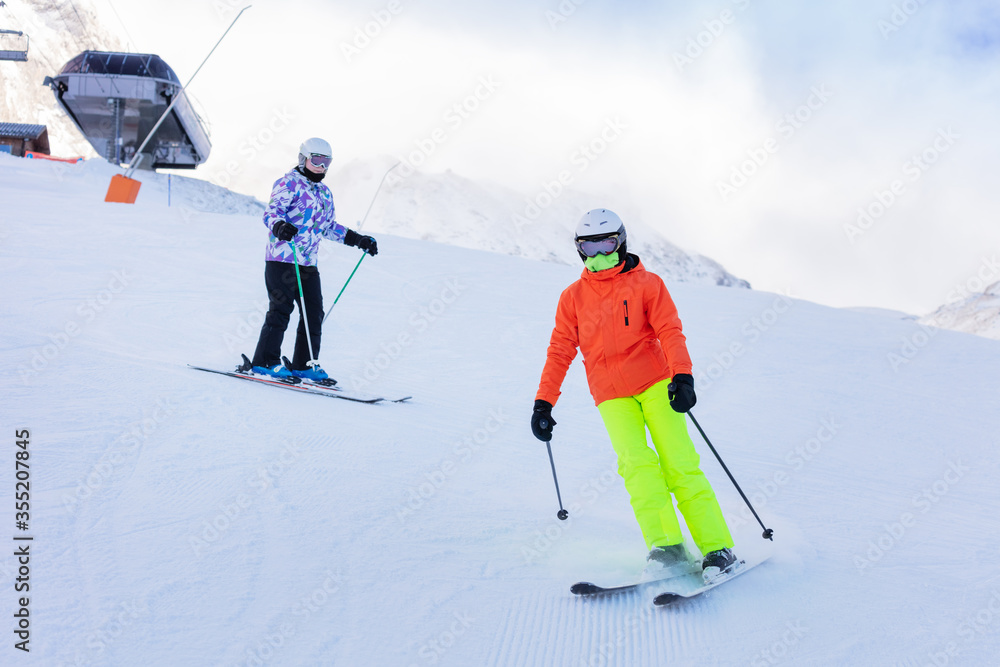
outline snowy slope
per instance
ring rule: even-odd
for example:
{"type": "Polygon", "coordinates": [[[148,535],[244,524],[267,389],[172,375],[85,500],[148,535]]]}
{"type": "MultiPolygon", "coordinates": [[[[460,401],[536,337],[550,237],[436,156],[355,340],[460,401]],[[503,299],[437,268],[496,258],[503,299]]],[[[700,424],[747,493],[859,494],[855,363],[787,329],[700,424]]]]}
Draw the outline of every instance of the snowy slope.
{"type": "MultiPolygon", "coordinates": [[[[137,170],[131,177],[142,183],[135,207],[144,212],[150,209],[164,209],[169,213],[189,222],[192,226],[188,233],[197,234],[196,224],[213,224],[209,221],[199,219],[199,213],[261,216],[265,205],[255,198],[237,193],[203,180],[182,176],[137,170]]],[[[2,155],[7,174],[15,174],[30,179],[32,174],[45,173],[48,177],[50,191],[67,193],[89,203],[103,202],[112,176],[124,171],[99,158],[89,159],[76,164],[49,162],[37,165],[35,161],[2,155]]],[[[0,211],[0,214],[15,220],[14,211],[0,211]]],[[[22,191],[19,195],[25,198],[32,197],[32,191],[22,191]]]]}
{"type": "MultiPolygon", "coordinates": [[[[572,599],[567,587],[579,578],[611,582],[639,572],[645,551],[579,363],[573,365],[558,406],[553,452],[570,521],[559,522],[547,456],[526,425],[559,292],[579,274],[577,268],[380,234],[380,255],[364,262],[325,328],[323,361],[340,382],[377,392],[414,394],[411,404],[367,406],[303,396],[188,370],[186,363],[228,367],[253,346],[261,319],[264,232],[256,216],[181,213],[150,196],[135,206],[102,203],[105,174],[0,157],[0,277],[5,288],[0,326],[4,474],[0,475],[0,519],[13,535],[15,428],[31,432],[31,664],[60,665],[865,665],[996,664],[1000,594],[996,511],[998,342],[943,330],[929,338],[917,323],[831,309],[766,293],[671,282],[694,356],[700,398],[696,414],[776,535],[771,561],[710,595],[673,609],[651,609],[649,594],[600,601],[572,599]]],[[[709,452],[702,457],[745,554],[767,547],[709,452]]],[[[13,665],[12,635],[16,562],[9,547],[0,558],[0,606],[8,627],[3,663],[13,665]]],[[[329,303],[355,263],[358,251],[330,244],[320,262],[329,303]]],[[[345,219],[360,219],[364,207],[341,204],[345,219]]]]}

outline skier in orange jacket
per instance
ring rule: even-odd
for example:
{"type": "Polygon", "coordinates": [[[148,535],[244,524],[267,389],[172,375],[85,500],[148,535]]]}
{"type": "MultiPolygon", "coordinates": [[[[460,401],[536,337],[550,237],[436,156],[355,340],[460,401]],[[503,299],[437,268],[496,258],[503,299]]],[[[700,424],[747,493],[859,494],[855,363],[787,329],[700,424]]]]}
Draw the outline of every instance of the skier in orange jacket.
{"type": "Polygon", "coordinates": [[[578,349],[582,352],[589,386],[618,458],[618,467],[649,552],[644,578],[660,578],[694,570],[697,566],[686,549],[671,494],[702,556],[701,568],[706,580],[730,571],[738,562],[732,551],[733,541],[712,487],[699,468],[700,460],[689,436],[684,415],[696,403],[691,361],[676,308],[660,276],[646,271],[637,255],[627,253],[625,228],[620,218],[608,209],[595,209],[585,214],[576,228],[576,247],[585,266],[582,276],[562,293],[531,420],[532,431],[539,440],[549,442],[555,422],[550,414],[560,395],[561,385],[578,349]],[[647,444],[647,428],[654,447],[647,444]]]}

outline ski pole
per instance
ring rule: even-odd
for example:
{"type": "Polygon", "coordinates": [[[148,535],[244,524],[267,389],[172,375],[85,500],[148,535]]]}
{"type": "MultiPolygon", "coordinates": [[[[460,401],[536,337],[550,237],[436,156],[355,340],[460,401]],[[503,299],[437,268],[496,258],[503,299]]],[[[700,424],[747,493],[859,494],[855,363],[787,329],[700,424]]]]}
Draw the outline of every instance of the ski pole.
{"type": "Polygon", "coordinates": [[[691,419],[728,476],[764,531],[762,535],[763,539],[767,539],[773,541],[773,530],[766,527],[763,523],[747,497],[723,461],[721,457],[690,410],[687,413],[691,419]]]}
{"type": "Polygon", "coordinates": [[[296,246],[294,242],[288,241],[292,249],[296,275],[300,294],[300,308],[304,326],[306,333],[307,343],[309,347],[309,360],[306,366],[311,367],[317,365],[317,361],[313,357],[313,347],[311,342],[310,325],[307,314],[305,303],[304,292],[298,263],[296,246]]]}
{"type": "Polygon", "coordinates": [[[184,98],[186,89],[190,86],[194,79],[245,11],[253,5],[248,5],[240,11],[212,49],[183,87],[178,91],[174,93],[169,105],[156,122],[136,151],[125,172],[125,177],[130,178],[142,159],[142,151],[154,136],[161,125],[167,118],[170,112],[180,99],[184,98]]]}
{"type": "MultiPolygon", "coordinates": [[[[359,232],[364,224],[389,173],[401,164],[401,162],[397,162],[386,171],[379,183],[367,209],[362,219],[358,224],[357,228],[359,232]]],[[[330,307],[324,316],[323,320],[324,324],[344,291],[367,254],[367,252],[363,252],[361,257],[330,307]]]]}
{"type": "Polygon", "coordinates": [[[361,262],[366,258],[368,252],[363,252],[359,260],[347,280],[343,286],[324,317],[323,322],[325,323],[326,320],[332,312],[335,306],[346,289],[347,286],[360,266],[361,262]]]}
{"type": "Polygon", "coordinates": [[[377,187],[364,216],[358,225],[358,231],[362,228],[386,179],[391,171],[392,171],[401,164],[401,162],[397,162],[386,171],[377,187]]]}
{"type": "Polygon", "coordinates": [[[546,445],[551,466],[558,500],[560,509],[556,516],[561,520],[566,520],[568,517],[568,512],[563,507],[554,463],[550,442],[546,442],[546,445]]]}

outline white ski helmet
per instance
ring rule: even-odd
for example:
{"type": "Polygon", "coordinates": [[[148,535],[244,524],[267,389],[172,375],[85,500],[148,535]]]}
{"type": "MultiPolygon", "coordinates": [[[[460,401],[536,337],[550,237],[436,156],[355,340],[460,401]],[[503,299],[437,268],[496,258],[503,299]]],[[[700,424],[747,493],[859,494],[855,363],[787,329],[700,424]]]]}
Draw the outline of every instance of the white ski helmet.
{"type": "Polygon", "coordinates": [[[306,160],[313,156],[332,158],[332,149],[330,145],[326,140],[316,137],[305,140],[300,147],[298,157],[298,166],[304,169],[306,160]]]}
{"type": "Polygon", "coordinates": [[[598,254],[609,254],[618,250],[622,251],[620,258],[624,259],[627,235],[624,224],[618,215],[608,209],[594,209],[584,214],[577,224],[575,235],[575,241],[578,252],[583,260],[598,254]],[[614,239],[614,244],[606,244],[604,249],[597,249],[597,253],[592,242],[598,242],[607,239],[614,239]],[[587,241],[587,247],[582,246],[587,241]]]}

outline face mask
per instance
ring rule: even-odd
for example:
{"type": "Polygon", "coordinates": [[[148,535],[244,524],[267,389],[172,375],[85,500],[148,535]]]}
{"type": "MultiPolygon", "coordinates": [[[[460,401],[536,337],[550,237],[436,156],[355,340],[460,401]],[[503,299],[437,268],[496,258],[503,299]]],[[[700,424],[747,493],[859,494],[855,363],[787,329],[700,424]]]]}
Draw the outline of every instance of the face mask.
{"type": "Polygon", "coordinates": [[[296,167],[297,171],[309,180],[314,183],[320,183],[324,178],[327,172],[314,173],[303,167],[296,167]]]}
{"type": "Polygon", "coordinates": [[[607,255],[599,255],[587,258],[584,262],[585,267],[592,272],[596,272],[615,267],[619,264],[619,260],[618,251],[607,255]]]}

